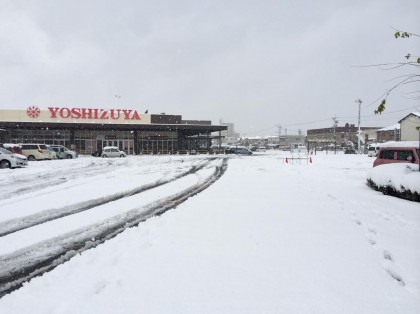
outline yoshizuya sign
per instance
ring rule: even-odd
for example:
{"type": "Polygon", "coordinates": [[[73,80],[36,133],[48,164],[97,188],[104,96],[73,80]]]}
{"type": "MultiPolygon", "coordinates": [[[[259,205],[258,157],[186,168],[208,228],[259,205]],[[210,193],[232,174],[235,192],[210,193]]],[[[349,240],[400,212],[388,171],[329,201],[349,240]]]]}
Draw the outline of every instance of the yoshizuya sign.
{"type": "Polygon", "coordinates": [[[141,120],[140,116],[136,110],[118,109],[109,109],[111,110],[103,109],[81,108],[70,108],[62,107],[64,108],[54,107],[47,107],[51,114],[51,118],[56,118],[69,119],[67,118],[76,119],[83,119],[106,120],[110,119],[114,120],[118,120],[121,118],[124,120],[141,120]]]}
{"type": "Polygon", "coordinates": [[[30,106],[25,110],[0,110],[0,121],[15,122],[43,122],[66,123],[86,123],[119,124],[150,124],[150,115],[146,114],[139,114],[137,110],[131,109],[109,109],[91,108],[69,107],[47,107],[47,110],[42,110],[36,106],[30,106]]]}

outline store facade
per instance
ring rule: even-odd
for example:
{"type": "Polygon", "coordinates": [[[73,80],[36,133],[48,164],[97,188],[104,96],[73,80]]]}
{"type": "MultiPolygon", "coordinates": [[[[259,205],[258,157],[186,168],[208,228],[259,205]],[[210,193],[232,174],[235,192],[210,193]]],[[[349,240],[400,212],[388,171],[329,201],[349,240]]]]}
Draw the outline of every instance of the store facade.
{"type": "Polygon", "coordinates": [[[24,110],[0,110],[0,129],[4,130],[0,135],[0,142],[7,143],[40,143],[62,145],[76,150],[82,154],[90,154],[101,150],[106,146],[117,146],[128,154],[170,154],[209,150],[213,140],[220,140],[221,130],[226,130],[226,126],[212,125],[211,121],[195,120],[182,120],[182,115],[150,114],[140,114],[137,110],[129,109],[72,108],[66,107],[50,107],[42,108],[35,106],[31,106],[24,110]]]}

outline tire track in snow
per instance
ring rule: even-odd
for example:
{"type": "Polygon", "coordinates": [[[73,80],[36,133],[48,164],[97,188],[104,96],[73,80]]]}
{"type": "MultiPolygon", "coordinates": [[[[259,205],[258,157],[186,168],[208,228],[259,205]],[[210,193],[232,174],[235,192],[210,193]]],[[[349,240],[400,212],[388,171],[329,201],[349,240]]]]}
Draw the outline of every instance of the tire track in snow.
{"type": "Polygon", "coordinates": [[[97,246],[114,237],[128,228],[134,227],[151,217],[160,215],[184,202],[189,198],[201,192],[207,188],[220,178],[226,171],[228,158],[224,157],[222,161],[221,165],[217,165],[212,175],[189,188],[181,192],[141,208],[134,209],[117,217],[120,219],[110,218],[103,222],[93,225],[86,229],[76,231],[42,242],[20,251],[0,258],[0,262],[2,266],[0,273],[0,298],[9,293],[21,287],[24,283],[53,269],[57,266],[69,260],[74,256],[97,246]]]}
{"type": "Polygon", "coordinates": [[[2,199],[8,199],[14,196],[36,191],[41,190],[52,185],[56,185],[64,183],[82,174],[85,174],[89,176],[97,174],[102,174],[113,171],[113,168],[108,168],[109,165],[118,165],[126,163],[125,159],[122,161],[119,160],[115,161],[108,160],[105,162],[94,161],[85,167],[71,168],[64,170],[61,169],[57,171],[39,174],[36,177],[37,182],[35,186],[32,181],[25,177],[16,177],[13,181],[7,182],[8,186],[8,190],[5,194],[0,195],[2,199]],[[70,178],[64,178],[68,176],[70,178]]]}
{"type": "MultiPolygon", "coordinates": [[[[49,172],[40,173],[36,175],[37,184],[33,185],[33,174],[29,174],[29,178],[24,176],[15,176],[10,180],[0,180],[0,185],[7,184],[0,192],[0,199],[5,200],[15,196],[38,191],[48,187],[65,183],[77,178],[81,175],[92,176],[109,173],[115,170],[115,168],[123,165],[130,167],[146,167],[151,165],[127,165],[130,159],[131,158],[117,159],[107,159],[97,158],[81,168],[78,164],[70,164],[69,168],[61,169],[63,168],[55,169],[52,173],[50,167],[45,170],[49,172]]],[[[174,160],[170,163],[182,163],[182,160],[174,160]]],[[[67,160],[70,161],[77,161],[77,159],[67,160]]]]}
{"type": "Polygon", "coordinates": [[[196,172],[202,169],[218,157],[214,157],[205,160],[201,165],[194,165],[184,172],[170,179],[164,180],[166,179],[161,180],[132,189],[128,191],[114,194],[109,196],[91,200],[68,206],[44,211],[31,215],[5,221],[0,223],[0,237],[44,223],[78,213],[112,202],[141,193],[148,190],[164,185],[196,172]]]}

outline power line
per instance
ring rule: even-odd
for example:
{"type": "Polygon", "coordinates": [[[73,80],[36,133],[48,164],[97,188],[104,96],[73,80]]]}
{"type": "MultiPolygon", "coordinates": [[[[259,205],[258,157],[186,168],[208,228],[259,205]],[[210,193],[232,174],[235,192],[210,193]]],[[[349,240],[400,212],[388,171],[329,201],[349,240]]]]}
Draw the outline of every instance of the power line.
{"type": "Polygon", "coordinates": [[[290,124],[284,125],[287,126],[294,126],[303,125],[316,123],[320,122],[329,121],[331,120],[331,118],[327,118],[327,119],[318,120],[316,121],[306,122],[300,123],[290,124]]]}
{"type": "MultiPolygon", "coordinates": [[[[361,115],[361,118],[382,117],[380,116],[390,115],[392,114],[410,110],[410,109],[414,109],[418,110],[416,106],[411,106],[409,107],[404,109],[392,111],[390,112],[385,112],[379,115],[374,114],[368,115],[361,115]]],[[[327,118],[313,121],[305,122],[290,124],[282,124],[282,128],[287,127],[294,126],[307,125],[321,122],[330,121],[331,121],[331,117],[327,118]]],[[[267,131],[273,129],[274,129],[278,130],[279,124],[277,124],[261,130],[250,132],[244,133],[242,134],[243,136],[256,134],[267,131]]],[[[340,117],[334,117],[338,120],[339,119],[355,119],[359,117],[357,116],[338,116],[340,117]]],[[[288,128],[288,131],[299,131],[299,129],[292,129],[288,128]]],[[[376,121],[371,121],[374,122],[376,121]]]]}
{"type": "MultiPolygon", "coordinates": [[[[416,106],[411,106],[411,107],[404,109],[388,112],[381,113],[380,115],[375,114],[369,115],[363,115],[360,117],[379,117],[385,115],[394,114],[392,113],[397,113],[405,111],[412,109],[416,109],[416,106]]],[[[342,119],[346,119],[357,118],[357,116],[344,116],[340,117],[336,117],[342,119]]]]}

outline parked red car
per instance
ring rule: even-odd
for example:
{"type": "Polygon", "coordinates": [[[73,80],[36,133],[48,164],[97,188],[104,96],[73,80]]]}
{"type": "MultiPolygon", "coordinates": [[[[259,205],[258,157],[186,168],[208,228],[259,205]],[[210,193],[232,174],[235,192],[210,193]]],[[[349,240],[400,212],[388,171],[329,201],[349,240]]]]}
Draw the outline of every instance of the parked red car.
{"type": "Polygon", "coordinates": [[[382,147],[379,151],[375,160],[373,164],[373,167],[384,164],[395,163],[407,163],[420,164],[420,149],[417,147],[382,147]]]}
{"type": "Polygon", "coordinates": [[[17,144],[12,144],[6,143],[2,145],[4,146],[4,148],[12,152],[12,153],[19,154],[23,155],[21,146],[20,146],[17,144]]]}

